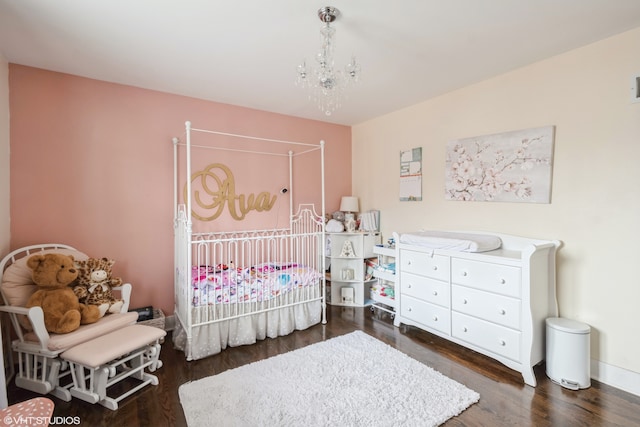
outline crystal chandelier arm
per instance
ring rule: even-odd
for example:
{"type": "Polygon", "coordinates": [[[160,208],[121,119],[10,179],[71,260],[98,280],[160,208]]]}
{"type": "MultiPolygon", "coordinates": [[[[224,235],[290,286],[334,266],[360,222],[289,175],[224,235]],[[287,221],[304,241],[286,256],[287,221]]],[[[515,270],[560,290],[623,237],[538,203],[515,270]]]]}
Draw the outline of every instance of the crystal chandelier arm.
{"type": "Polygon", "coordinates": [[[349,81],[353,83],[357,83],[359,80],[360,73],[361,69],[360,64],[356,62],[356,60],[355,56],[352,56],[351,61],[346,67],[347,75],[349,79],[349,81]]]}

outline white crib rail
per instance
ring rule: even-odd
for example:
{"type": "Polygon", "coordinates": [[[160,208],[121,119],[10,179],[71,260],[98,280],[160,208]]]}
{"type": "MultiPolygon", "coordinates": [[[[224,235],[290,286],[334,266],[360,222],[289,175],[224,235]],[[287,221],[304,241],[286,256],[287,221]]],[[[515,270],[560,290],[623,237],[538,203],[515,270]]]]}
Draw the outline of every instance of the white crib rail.
{"type": "Polygon", "coordinates": [[[176,217],[174,221],[174,295],[175,306],[174,313],[176,317],[176,321],[181,323],[189,335],[189,340],[192,338],[188,327],[191,323],[190,300],[189,290],[190,272],[190,249],[189,242],[191,233],[188,230],[188,221],[185,209],[185,205],[178,205],[176,212],[176,217]]]}
{"type": "MultiPolygon", "coordinates": [[[[324,220],[316,214],[312,206],[303,205],[291,221],[291,229],[279,229],[229,232],[189,233],[186,215],[183,215],[184,209],[180,209],[176,222],[176,244],[175,253],[176,257],[175,288],[176,314],[183,325],[190,340],[192,327],[273,310],[317,300],[322,300],[324,321],[324,298],[325,292],[324,267],[324,220]],[[286,264],[295,264],[313,269],[315,281],[313,285],[297,288],[273,298],[249,298],[243,301],[239,294],[233,302],[212,301],[207,299],[205,307],[201,301],[207,290],[193,288],[191,281],[191,270],[193,266],[208,272],[226,270],[228,275],[245,274],[253,268],[267,263],[286,264]],[[194,308],[194,298],[198,299],[200,307],[194,308]],[[192,235],[190,244],[184,241],[192,235]],[[195,309],[197,316],[193,318],[195,309]]],[[[220,294],[232,293],[231,283],[221,284],[220,294]]]]}

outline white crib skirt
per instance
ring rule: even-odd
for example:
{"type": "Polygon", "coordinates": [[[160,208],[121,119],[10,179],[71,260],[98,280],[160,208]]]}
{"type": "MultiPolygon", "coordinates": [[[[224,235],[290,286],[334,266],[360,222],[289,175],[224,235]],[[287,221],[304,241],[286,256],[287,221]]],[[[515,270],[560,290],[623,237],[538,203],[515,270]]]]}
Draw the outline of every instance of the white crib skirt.
{"type": "MultiPolygon", "coordinates": [[[[321,318],[321,300],[315,300],[262,313],[252,314],[229,320],[224,320],[192,327],[192,338],[190,342],[186,330],[178,319],[173,334],[174,346],[185,352],[187,360],[195,360],[219,353],[228,346],[233,347],[252,344],[267,337],[272,338],[287,335],[296,330],[303,330],[320,322],[321,318]]],[[[215,306],[209,307],[197,307],[192,309],[194,324],[204,317],[212,315],[202,310],[216,310],[215,306]]]]}

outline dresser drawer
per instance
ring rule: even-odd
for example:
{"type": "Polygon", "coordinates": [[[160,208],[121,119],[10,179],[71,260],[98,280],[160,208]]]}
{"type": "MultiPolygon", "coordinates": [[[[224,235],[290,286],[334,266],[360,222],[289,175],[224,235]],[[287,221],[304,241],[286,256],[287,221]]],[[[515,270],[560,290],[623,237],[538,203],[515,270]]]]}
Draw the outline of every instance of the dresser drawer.
{"type": "Polygon", "coordinates": [[[406,295],[401,295],[400,300],[400,312],[401,316],[417,322],[421,324],[449,335],[450,333],[450,312],[448,308],[441,307],[406,295]]]}
{"type": "Polygon", "coordinates": [[[514,298],[490,293],[470,288],[453,285],[451,302],[453,310],[476,317],[514,329],[521,330],[521,301],[514,298]]]}
{"type": "Polygon", "coordinates": [[[404,249],[400,251],[400,271],[423,275],[436,279],[447,281],[449,280],[450,270],[450,257],[439,255],[433,255],[430,253],[421,252],[404,249]]]}
{"type": "Polygon", "coordinates": [[[521,345],[520,341],[521,333],[517,331],[495,324],[459,313],[453,311],[452,316],[452,336],[484,349],[512,360],[518,362],[520,361],[520,351],[521,345]]]}
{"type": "Polygon", "coordinates": [[[521,268],[497,264],[453,258],[451,262],[451,268],[452,272],[451,277],[453,283],[514,297],[520,298],[521,294],[521,268]]]}
{"type": "Polygon", "coordinates": [[[448,282],[445,282],[422,276],[403,272],[401,275],[400,285],[402,295],[407,295],[449,308],[450,304],[450,290],[448,282]]]}

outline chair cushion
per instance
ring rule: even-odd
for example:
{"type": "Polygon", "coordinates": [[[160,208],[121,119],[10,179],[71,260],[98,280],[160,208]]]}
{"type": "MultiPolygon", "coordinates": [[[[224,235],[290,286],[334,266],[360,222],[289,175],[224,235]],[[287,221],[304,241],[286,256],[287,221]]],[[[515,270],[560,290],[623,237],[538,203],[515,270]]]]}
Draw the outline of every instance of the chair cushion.
{"type": "Polygon", "coordinates": [[[7,300],[5,303],[11,306],[17,306],[22,307],[26,306],[28,300],[37,288],[32,279],[32,271],[27,265],[27,261],[30,256],[36,254],[59,253],[65,255],[72,255],[75,260],[84,260],[89,259],[87,255],[76,250],[62,249],[50,249],[42,251],[35,251],[30,255],[19,259],[4,270],[2,278],[2,291],[7,300]]]}
{"type": "MultiPolygon", "coordinates": [[[[50,339],[48,345],[48,349],[55,352],[65,350],[108,333],[136,323],[138,316],[137,312],[108,314],[95,323],[86,325],[82,325],[75,331],[65,334],[50,334],[50,339]]],[[[25,335],[25,340],[29,341],[38,342],[36,335],[32,332],[25,335]]]]}
{"type": "Polygon", "coordinates": [[[154,327],[143,325],[133,325],[121,329],[74,347],[62,353],[60,356],[66,360],[74,362],[90,368],[96,368],[132,351],[141,348],[158,340],[166,335],[165,331],[154,327]]]}

